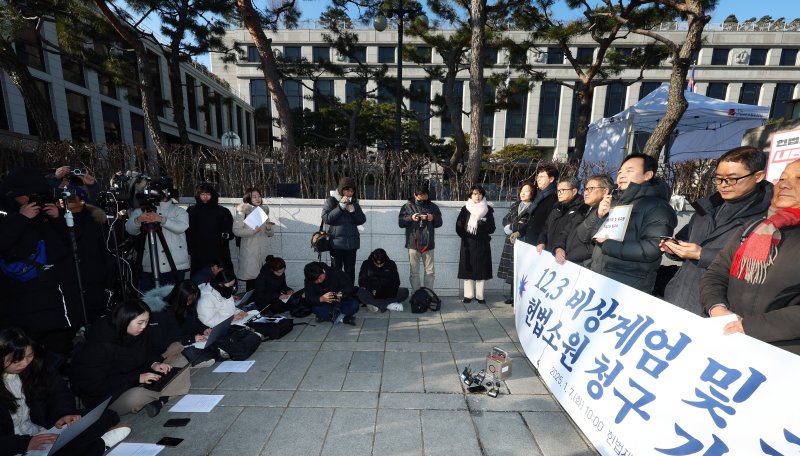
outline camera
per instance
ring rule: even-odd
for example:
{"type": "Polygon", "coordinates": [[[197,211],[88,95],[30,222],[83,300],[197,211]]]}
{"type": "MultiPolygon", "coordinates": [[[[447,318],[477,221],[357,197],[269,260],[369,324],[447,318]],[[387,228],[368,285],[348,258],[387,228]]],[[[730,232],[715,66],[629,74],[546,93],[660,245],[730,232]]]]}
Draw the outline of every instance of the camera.
{"type": "Polygon", "coordinates": [[[339,291],[340,292],[334,292],[333,301],[331,302],[341,302],[344,296],[343,292],[339,291]]]}
{"type": "Polygon", "coordinates": [[[422,227],[425,225],[428,213],[426,211],[422,211],[420,212],[414,214],[414,215],[419,221],[419,226],[422,227]]]}
{"type": "Polygon", "coordinates": [[[55,204],[56,200],[53,195],[45,193],[33,193],[28,195],[28,203],[34,203],[41,208],[44,209],[46,204],[55,204]]]}
{"type": "Polygon", "coordinates": [[[88,174],[86,170],[78,168],[74,168],[70,170],[69,175],[74,176],[84,176],[88,174]]]}

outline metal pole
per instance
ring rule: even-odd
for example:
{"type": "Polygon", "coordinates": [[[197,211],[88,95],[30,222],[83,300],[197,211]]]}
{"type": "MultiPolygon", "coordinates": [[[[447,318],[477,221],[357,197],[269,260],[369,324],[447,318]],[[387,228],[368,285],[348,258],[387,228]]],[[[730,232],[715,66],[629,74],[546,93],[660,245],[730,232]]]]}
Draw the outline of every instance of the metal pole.
{"type": "Polygon", "coordinates": [[[402,147],[402,127],[401,120],[402,98],[402,78],[403,56],[403,33],[404,5],[403,0],[399,0],[399,6],[397,11],[398,17],[398,44],[397,59],[398,57],[397,68],[396,95],[395,130],[394,145],[395,151],[399,153],[402,147]]]}

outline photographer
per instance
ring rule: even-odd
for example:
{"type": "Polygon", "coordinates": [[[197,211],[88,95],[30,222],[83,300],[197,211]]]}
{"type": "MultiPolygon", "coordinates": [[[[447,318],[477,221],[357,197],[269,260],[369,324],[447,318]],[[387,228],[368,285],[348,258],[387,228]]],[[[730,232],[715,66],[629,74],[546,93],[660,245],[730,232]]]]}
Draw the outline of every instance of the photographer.
{"type": "Polygon", "coordinates": [[[434,249],[435,245],[434,238],[435,229],[441,227],[443,222],[440,210],[437,205],[429,200],[429,191],[427,186],[420,186],[415,189],[414,196],[401,208],[398,219],[399,227],[405,229],[406,242],[404,246],[408,249],[410,272],[410,281],[412,292],[420,288],[419,264],[421,259],[424,267],[424,276],[423,283],[426,288],[433,289],[435,276],[434,259],[434,249]]]}
{"type": "Polygon", "coordinates": [[[75,268],[65,221],[58,208],[47,180],[36,170],[28,168],[16,168],[0,184],[0,203],[5,214],[0,219],[0,290],[0,325],[19,327],[50,350],[62,354],[70,353],[72,337],[83,322],[83,317],[76,282],[75,268]]]}
{"type": "Polygon", "coordinates": [[[321,262],[311,262],[304,267],[305,283],[305,300],[311,306],[317,322],[332,322],[336,324],[342,322],[349,325],[355,325],[355,315],[359,309],[359,301],[351,295],[352,286],[347,275],[341,271],[321,262]]]}
{"type": "MultiPolygon", "coordinates": [[[[184,279],[190,265],[185,233],[189,225],[189,218],[186,211],[175,204],[171,198],[170,179],[166,177],[162,177],[159,182],[151,184],[151,189],[146,198],[136,198],[146,200],[141,207],[134,210],[125,225],[127,233],[136,236],[143,232],[142,226],[161,231],[174,261],[176,269],[174,276],[163,245],[158,242],[158,254],[159,262],[157,266],[161,285],[174,284],[184,279]]],[[[154,280],[153,269],[149,259],[150,246],[146,241],[142,253],[142,274],[140,275],[139,288],[142,292],[148,291],[154,287],[154,280]]]]}
{"type": "Polygon", "coordinates": [[[84,168],[77,168],[67,165],[58,168],[51,174],[45,176],[52,188],[57,189],[64,188],[69,185],[79,186],[85,190],[87,194],[87,198],[83,199],[87,202],[94,204],[96,200],[96,196],[99,192],[100,188],[99,184],[95,178],[89,174],[88,170],[84,168]]]}

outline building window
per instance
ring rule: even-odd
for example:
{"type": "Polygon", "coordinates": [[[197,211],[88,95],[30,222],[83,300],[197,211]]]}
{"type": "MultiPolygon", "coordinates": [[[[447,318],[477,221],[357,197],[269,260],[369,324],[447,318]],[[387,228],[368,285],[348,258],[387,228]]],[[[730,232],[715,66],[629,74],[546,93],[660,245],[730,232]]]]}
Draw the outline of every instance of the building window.
{"type": "Polygon", "coordinates": [[[67,107],[71,133],[73,142],[87,143],[92,142],[92,138],[88,102],[88,97],[70,91],[66,91],[67,107]]]}
{"type": "Polygon", "coordinates": [[[106,74],[98,73],[99,90],[101,94],[110,98],[117,98],[116,86],[111,77],[106,74]]]}
{"type": "Polygon", "coordinates": [[[251,137],[251,126],[250,128],[251,120],[251,115],[249,112],[245,112],[245,135],[246,141],[243,141],[244,144],[246,142],[247,145],[252,145],[253,141],[251,137]]]}
{"type": "Polygon", "coordinates": [[[225,131],[223,125],[223,111],[221,102],[217,94],[214,100],[215,117],[216,129],[216,137],[221,138],[225,131]]]}
{"type": "Polygon", "coordinates": [[[639,96],[639,100],[645,97],[658,88],[659,88],[662,83],[657,81],[646,81],[641,83],[640,87],[639,96]]]}
{"type": "Polygon", "coordinates": [[[798,49],[782,49],[781,54],[779,65],[782,66],[795,66],[797,59],[798,49]]]}
{"type": "Polygon", "coordinates": [[[483,49],[484,55],[484,65],[491,66],[498,64],[498,48],[492,47],[487,47],[483,49]]]}
{"type": "MultiPolygon", "coordinates": [[[[159,56],[152,52],[148,52],[149,65],[151,74],[150,83],[152,87],[158,115],[162,117],[164,116],[164,107],[165,101],[163,95],[160,68],[160,60],[159,56]]],[[[196,118],[195,121],[195,127],[192,127],[196,129],[196,118]]]]}
{"type": "Polygon", "coordinates": [[[607,88],[605,102],[604,117],[610,117],[624,110],[625,109],[626,95],[626,86],[618,82],[607,85],[607,88]]]}
{"type": "Polygon", "coordinates": [[[366,99],[366,85],[365,81],[353,80],[347,80],[345,83],[345,103],[350,103],[358,101],[362,101],[366,99]]]}
{"type": "Polygon", "coordinates": [[[527,64],[527,50],[518,48],[511,48],[508,52],[509,63],[511,64],[518,65],[527,64]]]}
{"type": "Polygon", "coordinates": [[[633,47],[615,47],[614,50],[617,54],[623,57],[627,57],[631,55],[633,51],[633,47]]]}
{"type": "Polygon", "coordinates": [[[483,124],[483,135],[491,139],[494,135],[494,115],[495,93],[494,87],[484,81],[483,96],[484,111],[483,124]]]}
{"type": "Polygon", "coordinates": [[[266,81],[263,79],[252,79],[249,81],[250,85],[250,104],[256,109],[269,104],[269,94],[267,88],[266,81]]]}
{"type": "MultiPolygon", "coordinates": [[[[197,131],[198,125],[196,87],[196,80],[192,77],[186,74],[186,104],[188,112],[189,122],[189,127],[197,131]]],[[[179,113],[175,113],[176,116],[181,114],[179,113]]]]}
{"type": "Polygon", "coordinates": [[[712,54],[711,65],[727,65],[729,56],[731,49],[729,48],[713,48],[712,54]]]}
{"type": "Polygon", "coordinates": [[[547,57],[546,64],[564,64],[564,53],[563,48],[559,47],[547,47],[547,57]]]}
{"type": "Polygon", "coordinates": [[[210,90],[208,86],[201,84],[202,96],[202,101],[203,123],[203,132],[206,134],[211,135],[212,131],[211,126],[211,113],[210,94],[210,90]]]}
{"type": "Polygon", "coordinates": [[[301,46],[283,46],[283,58],[288,61],[294,61],[296,62],[301,60],[301,46]]]}
{"type": "Polygon", "coordinates": [[[121,143],[122,141],[120,115],[119,108],[107,103],[101,103],[105,138],[105,143],[110,144],[121,143]]]}
{"type": "Polygon", "coordinates": [[[527,106],[527,91],[512,94],[509,100],[510,104],[506,112],[506,127],[505,136],[508,138],[524,138],[525,133],[527,106]]]}
{"type": "MultiPolygon", "coordinates": [[[[572,109],[570,122],[569,133],[569,138],[574,138],[576,135],[577,125],[579,114],[580,105],[579,92],[582,88],[583,84],[579,81],[575,81],[575,88],[573,91],[572,109]]],[[[540,124],[541,122],[541,115],[540,113],[540,124]]]]}
{"type": "Polygon", "coordinates": [[[561,85],[555,82],[549,81],[542,83],[541,87],[537,137],[542,138],[555,138],[557,134],[559,112],[561,89],[561,85]]]}
{"type": "Polygon", "coordinates": [[[144,117],[138,114],[130,113],[131,131],[132,135],[132,139],[134,146],[144,149],[147,148],[145,130],[144,117]]]}
{"type": "MultiPolygon", "coordinates": [[[[49,84],[38,79],[34,79],[34,84],[45,102],[46,111],[52,118],[52,108],[49,91],[49,84]]],[[[26,106],[26,113],[29,130],[29,134],[33,136],[38,136],[39,134],[38,128],[30,112],[26,106]]]]}
{"type": "Polygon", "coordinates": [[[323,108],[331,106],[334,100],[333,80],[319,80],[314,83],[313,91],[314,111],[319,111],[323,108]]]}
{"type": "Polygon", "coordinates": [[[16,54],[25,65],[37,69],[41,71],[45,71],[44,55],[40,41],[34,29],[29,26],[22,30],[15,43],[16,54]]]}
{"type": "Polygon", "coordinates": [[[240,139],[242,142],[244,137],[243,132],[244,134],[243,127],[243,110],[241,106],[236,106],[237,133],[240,139]]]}
{"type": "Polygon", "coordinates": [[[366,46],[355,46],[351,51],[348,57],[348,63],[357,63],[365,64],[367,59],[366,58],[366,46]]]}
{"type": "Polygon", "coordinates": [[[63,79],[74,84],[81,86],[85,86],[85,82],[84,73],[82,65],[75,60],[65,56],[63,56],[61,60],[63,79]]]}
{"type": "Polygon", "coordinates": [[[593,62],[594,54],[594,48],[590,47],[577,47],[576,59],[580,65],[588,65],[593,62]]]}
{"type": "Polygon", "coordinates": [[[383,84],[378,86],[377,99],[378,103],[383,104],[395,104],[396,87],[384,85],[383,84]]]}
{"type": "Polygon", "coordinates": [[[395,47],[379,46],[378,51],[378,63],[384,63],[388,64],[395,63],[395,47]]]}
{"type": "Polygon", "coordinates": [[[312,61],[315,63],[319,63],[330,62],[330,47],[326,46],[313,46],[312,51],[312,61]]]}
{"type": "Polygon", "coordinates": [[[750,57],[748,65],[752,66],[762,66],[766,64],[766,61],[768,52],[768,48],[752,48],[750,57]]]}
{"type": "MultiPolygon", "coordinates": [[[[126,101],[132,106],[141,107],[142,104],[141,93],[136,83],[131,82],[126,84],[126,101]]],[[[125,50],[123,54],[122,58],[130,69],[130,79],[137,81],[139,80],[139,70],[135,53],[131,50],[125,50]]]]}
{"type": "Polygon", "coordinates": [[[411,111],[415,113],[415,117],[418,122],[420,131],[425,135],[429,135],[430,129],[430,98],[431,94],[430,81],[426,80],[412,80],[410,87],[411,94],[410,107],[411,111]]]}
{"type": "MultiPolygon", "coordinates": [[[[441,138],[453,136],[453,123],[450,116],[449,110],[445,110],[442,115],[441,120],[441,138]]],[[[463,111],[463,93],[464,81],[454,81],[453,96],[455,103],[459,110],[459,112],[463,111]]],[[[460,123],[463,117],[460,113],[458,119],[455,120],[460,123]]]]}
{"type": "Polygon", "coordinates": [[[706,95],[708,97],[717,99],[722,100],[726,100],[727,94],[727,90],[728,84],[720,82],[710,82],[708,85],[706,95]]]}
{"type": "Polygon", "coordinates": [[[757,105],[758,103],[761,87],[761,83],[743,83],[740,95],[739,103],[753,105],[757,105]]]}
{"type": "Polygon", "coordinates": [[[776,119],[781,118],[789,120],[791,117],[790,105],[787,103],[792,100],[795,88],[795,83],[778,83],[776,86],[772,102],[770,116],[771,119],[776,119]]]}
{"type": "Polygon", "coordinates": [[[3,89],[2,79],[0,76],[0,130],[9,130],[8,115],[6,111],[6,107],[5,96],[3,89]]]}
{"type": "Polygon", "coordinates": [[[417,46],[416,51],[421,63],[432,63],[432,48],[429,46],[417,46]]]}
{"type": "Polygon", "coordinates": [[[291,80],[284,80],[283,85],[288,101],[290,109],[303,109],[303,104],[302,89],[301,85],[299,81],[291,80]]]}
{"type": "Polygon", "coordinates": [[[247,46],[247,54],[246,56],[247,62],[252,63],[258,63],[261,61],[259,53],[257,47],[252,45],[248,45],[250,46],[247,46]]]}

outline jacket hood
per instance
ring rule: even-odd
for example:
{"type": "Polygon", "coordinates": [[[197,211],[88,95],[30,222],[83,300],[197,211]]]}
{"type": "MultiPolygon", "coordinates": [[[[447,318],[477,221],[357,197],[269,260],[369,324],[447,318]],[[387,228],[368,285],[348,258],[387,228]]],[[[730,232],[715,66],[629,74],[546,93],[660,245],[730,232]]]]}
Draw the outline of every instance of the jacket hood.
{"type": "Polygon", "coordinates": [[[145,293],[142,299],[151,309],[154,312],[158,312],[164,309],[167,305],[165,299],[173,289],[173,285],[166,285],[151,290],[145,293]]]}
{"type": "Polygon", "coordinates": [[[339,181],[337,188],[337,192],[342,196],[342,189],[346,187],[353,188],[354,192],[354,197],[357,193],[356,180],[351,177],[342,177],[339,181]]]}
{"type": "Polygon", "coordinates": [[[219,194],[213,186],[205,184],[198,185],[198,191],[202,186],[202,191],[210,193],[211,197],[208,203],[204,203],[200,200],[199,195],[195,195],[195,200],[198,207],[210,207],[218,205],[219,194]]]}
{"type": "Polygon", "coordinates": [[[98,207],[89,204],[85,204],[84,210],[98,223],[105,226],[108,222],[108,220],[104,211],[98,207]]]}
{"type": "MultiPolygon", "coordinates": [[[[235,208],[236,213],[239,214],[245,215],[245,217],[251,213],[256,207],[248,203],[239,203],[235,208]]],[[[263,205],[259,206],[267,214],[269,214],[269,210],[268,206],[261,204],[263,205]]]]}
{"type": "Polygon", "coordinates": [[[658,177],[653,178],[640,184],[630,183],[627,189],[621,192],[616,204],[626,204],[645,197],[654,197],[662,199],[668,202],[670,200],[671,190],[668,184],[662,179],[658,177]]]}

